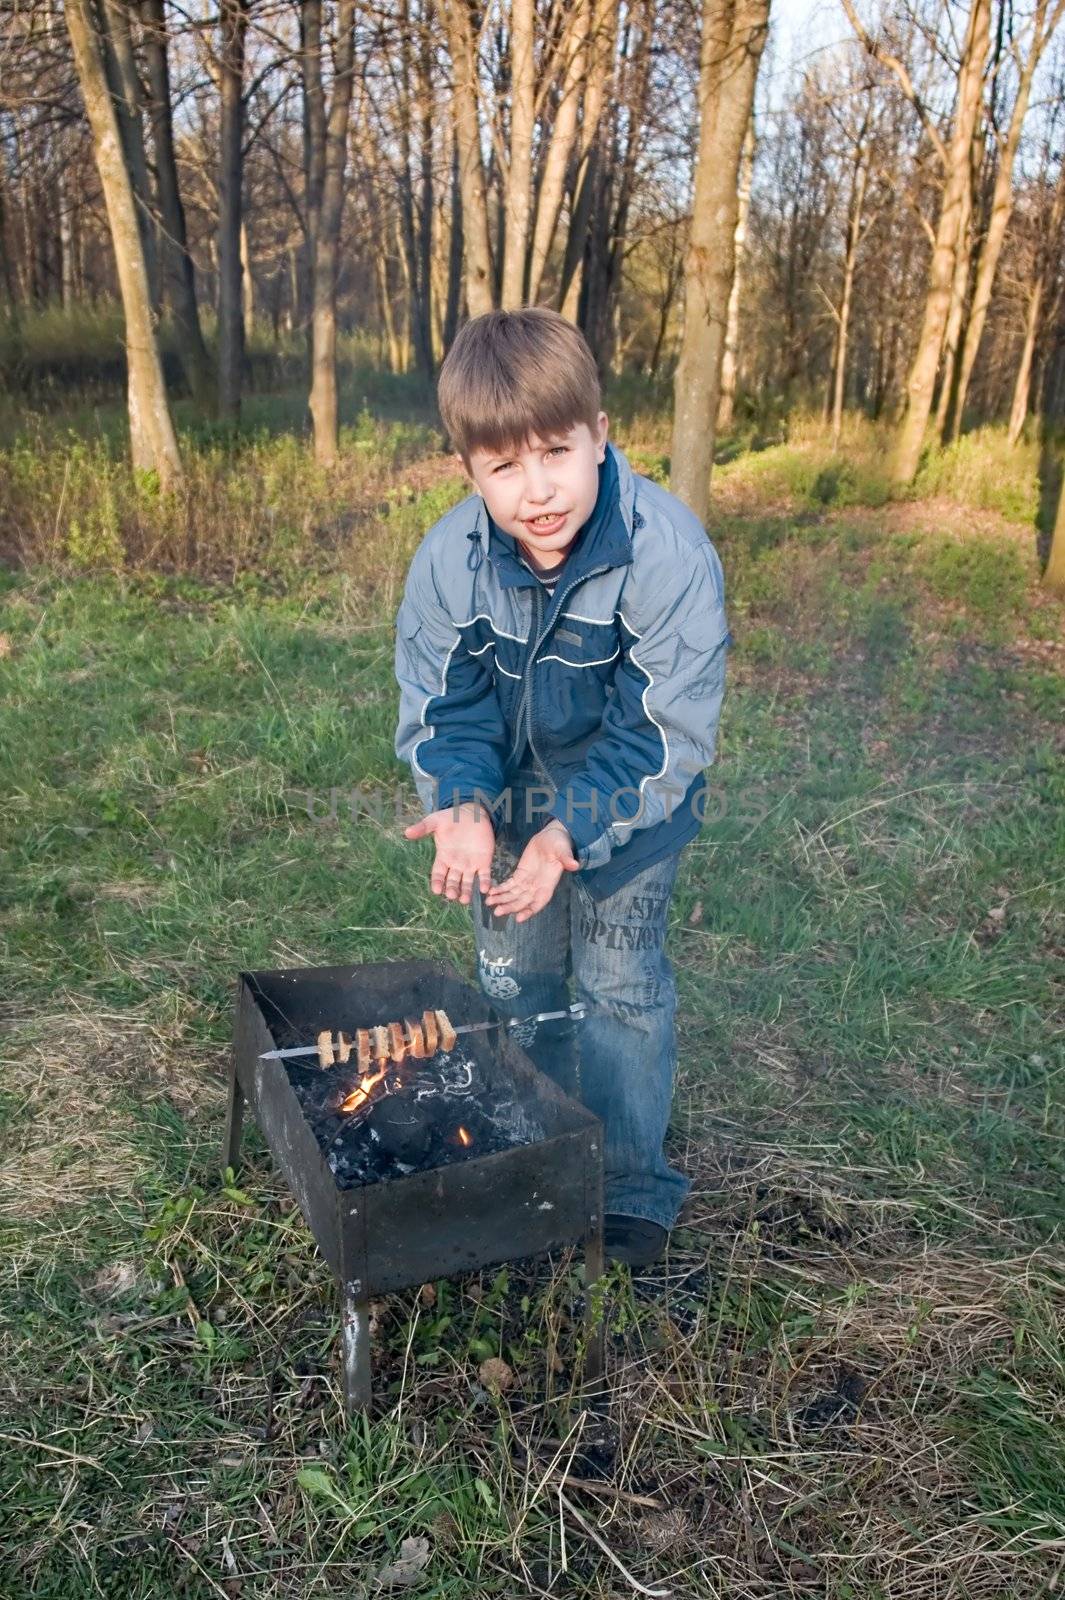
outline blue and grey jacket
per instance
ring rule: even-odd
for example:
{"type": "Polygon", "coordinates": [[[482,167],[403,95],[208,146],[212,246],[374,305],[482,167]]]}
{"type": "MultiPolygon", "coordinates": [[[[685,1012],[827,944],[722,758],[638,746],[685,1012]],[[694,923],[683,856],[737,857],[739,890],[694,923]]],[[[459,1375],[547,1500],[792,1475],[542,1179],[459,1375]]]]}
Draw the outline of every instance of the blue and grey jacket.
{"type": "Polygon", "coordinates": [[[689,841],[700,829],[706,788],[704,769],[713,759],[729,644],[721,563],[696,515],[668,491],[632,471],[623,453],[608,443],[595,509],[570,549],[551,597],[513,540],[495,525],[480,494],[465,499],[430,528],[412,559],[397,619],[396,670],[401,696],[395,753],[410,764],[426,812],[474,799],[494,806],[497,834],[522,842],[554,815],[570,830],[585,887],[596,900],[614,892],[641,870],[689,841]]]}

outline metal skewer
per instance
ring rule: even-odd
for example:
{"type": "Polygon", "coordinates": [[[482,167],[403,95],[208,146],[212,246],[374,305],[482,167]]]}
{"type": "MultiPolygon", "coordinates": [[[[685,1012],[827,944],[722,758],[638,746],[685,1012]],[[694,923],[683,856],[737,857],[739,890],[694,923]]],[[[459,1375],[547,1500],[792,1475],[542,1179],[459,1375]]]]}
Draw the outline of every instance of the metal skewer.
{"type": "MultiPolygon", "coordinates": [[[[517,1017],[499,1021],[495,1020],[456,1026],[453,1031],[458,1035],[474,1033],[500,1027],[510,1030],[530,1022],[537,1023],[566,1018],[581,1019],[585,1016],[586,1008],[581,1002],[577,1002],[566,1009],[539,1013],[526,1017],[517,1017]]],[[[295,1047],[262,1053],[260,1060],[282,1060],[307,1056],[317,1056],[320,1048],[316,1044],[302,1047],[295,1047]]]]}

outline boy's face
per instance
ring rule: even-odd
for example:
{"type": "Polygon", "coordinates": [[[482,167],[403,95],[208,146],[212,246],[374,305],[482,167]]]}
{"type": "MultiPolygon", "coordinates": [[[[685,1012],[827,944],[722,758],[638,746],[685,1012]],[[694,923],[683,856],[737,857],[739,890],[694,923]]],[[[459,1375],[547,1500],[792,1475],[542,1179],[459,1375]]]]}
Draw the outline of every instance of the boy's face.
{"type": "Polygon", "coordinates": [[[469,473],[498,528],[516,539],[530,565],[546,571],[560,564],[593,510],[598,494],[598,465],[605,460],[608,418],[605,412],[599,412],[594,433],[585,422],[575,424],[568,432],[549,440],[531,437],[517,453],[500,454],[480,449],[471,450],[469,473]]]}

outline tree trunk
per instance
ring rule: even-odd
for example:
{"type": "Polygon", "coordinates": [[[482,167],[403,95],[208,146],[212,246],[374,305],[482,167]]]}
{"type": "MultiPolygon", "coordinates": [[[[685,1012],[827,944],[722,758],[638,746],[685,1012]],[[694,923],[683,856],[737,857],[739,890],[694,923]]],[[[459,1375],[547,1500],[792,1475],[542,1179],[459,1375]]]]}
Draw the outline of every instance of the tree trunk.
{"type": "Polygon", "coordinates": [[[57,191],[60,255],[60,281],[61,303],[65,311],[71,310],[74,303],[74,260],[72,214],[72,204],[64,167],[60,167],[58,178],[57,191]]]}
{"type": "Polygon", "coordinates": [[[707,516],[728,309],[733,277],[738,198],[738,173],[743,142],[750,120],[757,71],[768,28],[769,0],[704,0],[699,89],[700,125],[690,237],[685,267],[685,319],[681,351],[675,379],[671,488],[704,522],[707,516]]]}
{"type": "Polygon", "coordinates": [[[962,203],[947,319],[944,332],[939,393],[936,406],[934,432],[940,439],[944,438],[955,380],[955,368],[969,287],[974,219],[974,190],[977,178],[977,164],[974,151],[969,184],[962,203]]]}
{"type": "Polygon", "coordinates": [[[1008,430],[1008,442],[1011,447],[1016,445],[1019,440],[1028,414],[1033,358],[1039,328],[1044,282],[1041,274],[1036,280],[1030,292],[1023,345],[1014,387],[1008,430]]]}
{"type": "Polygon", "coordinates": [[[401,99],[398,110],[400,175],[399,200],[402,244],[411,291],[410,313],[412,346],[417,370],[428,379],[433,375],[431,327],[432,129],[431,63],[424,58],[429,29],[423,27],[416,86],[411,47],[412,41],[408,0],[401,0],[400,35],[401,99]],[[419,130],[420,201],[415,204],[410,127],[411,104],[416,104],[419,130]]]}
{"type": "Polygon", "coordinates": [[[831,448],[834,453],[838,451],[841,435],[846,383],[846,369],[850,320],[857,255],[862,236],[862,220],[868,173],[865,150],[859,147],[856,153],[849,212],[841,298],[839,310],[833,390],[831,448]]]}
{"type": "Polygon", "coordinates": [[[435,206],[433,160],[433,124],[434,102],[432,72],[434,49],[431,27],[431,7],[426,0],[423,10],[417,77],[418,91],[417,108],[419,136],[420,202],[420,226],[418,244],[421,296],[420,313],[423,370],[427,378],[432,378],[435,368],[432,337],[433,317],[432,265],[433,257],[433,226],[435,206]]]}
{"type": "Polygon", "coordinates": [[[559,310],[571,321],[576,323],[581,291],[581,269],[594,196],[599,192],[599,169],[602,159],[603,131],[601,125],[614,65],[619,10],[614,0],[593,0],[591,35],[587,48],[588,70],[580,137],[577,170],[558,297],[559,310]]]}
{"type": "Polygon", "coordinates": [[[15,322],[18,317],[18,301],[15,275],[13,271],[7,243],[7,188],[3,161],[0,157],[0,283],[3,287],[8,316],[15,322]]]}
{"type": "Polygon", "coordinates": [[[304,223],[307,251],[307,268],[304,284],[305,300],[300,310],[308,334],[308,351],[313,343],[311,328],[317,241],[324,175],[326,139],[326,113],[321,60],[322,0],[300,0],[300,43],[303,123],[304,223]]]}
{"type": "Polygon", "coordinates": [[[299,253],[296,244],[290,243],[288,250],[288,305],[286,311],[285,324],[286,332],[292,333],[298,321],[300,309],[299,253]]]}
{"type": "Polygon", "coordinates": [[[532,159],[535,118],[534,43],[535,0],[510,0],[510,134],[507,169],[505,175],[505,220],[501,296],[502,309],[517,309],[523,305],[526,262],[529,243],[532,184],[532,159]]]}
{"type": "Polygon", "coordinates": [[[242,217],[240,232],[240,247],[243,327],[245,340],[251,336],[254,324],[255,304],[255,290],[249,239],[246,218],[242,217]]]}
{"type": "Polygon", "coordinates": [[[895,483],[908,486],[916,475],[928,423],[950,305],[961,218],[970,178],[971,148],[981,104],[983,72],[989,45],[990,0],[972,0],[959,74],[954,129],[949,146],[942,200],[931,264],[921,334],[907,384],[908,407],[900,431],[892,472],[895,483]]]}
{"type": "MultiPolygon", "coordinates": [[[[613,369],[615,340],[620,337],[619,303],[629,215],[643,133],[647,125],[647,107],[653,52],[651,46],[654,22],[654,0],[642,0],[630,7],[626,32],[636,28],[635,41],[626,45],[625,58],[627,66],[623,97],[627,112],[626,145],[620,163],[615,155],[620,123],[616,112],[610,117],[613,158],[610,169],[610,180],[605,183],[605,201],[609,208],[614,188],[613,175],[618,174],[613,216],[608,215],[598,287],[597,315],[590,318],[589,327],[603,371],[613,369]]],[[[600,257],[591,256],[592,264],[599,266],[600,257]]]]}
{"type": "Polygon", "coordinates": [[[157,199],[162,226],[162,248],[166,294],[176,333],[178,353],[190,392],[199,406],[214,411],[214,377],[203,337],[197,304],[193,262],[188,248],[185,212],[180,193],[174,145],[164,0],[140,0],[149,88],[149,111],[154,149],[157,199]]]}
{"type": "Polygon", "coordinates": [[[384,250],[377,250],[374,254],[382,317],[387,341],[390,371],[397,373],[402,372],[402,352],[393,312],[393,299],[389,283],[387,266],[388,258],[384,250]]]}
{"type": "Polygon", "coordinates": [[[337,462],[338,428],[336,353],[336,281],[348,146],[349,119],[354,73],[354,0],[338,0],[333,92],[327,122],[323,185],[315,259],[313,316],[312,381],[309,405],[313,421],[315,458],[320,465],[331,467],[337,462]]]}
{"type": "MultiPolygon", "coordinates": [[[[721,385],[715,432],[720,434],[728,431],[733,425],[738,373],[739,318],[744,258],[756,146],[753,115],[744,139],[739,178],[737,223],[734,237],[735,257],[732,287],[730,292],[726,326],[725,346],[722,363],[721,385]]],[[[665,330],[662,325],[656,347],[656,356],[665,330]]]]}
{"type": "Polygon", "coordinates": [[[575,317],[596,359],[601,374],[605,377],[609,366],[609,340],[607,332],[609,261],[613,200],[613,178],[618,167],[617,128],[616,110],[612,106],[610,112],[599,122],[600,149],[595,160],[589,223],[586,231],[579,275],[573,281],[580,288],[575,317]]]}
{"type": "Polygon", "coordinates": [[[659,308],[658,324],[654,346],[648,362],[647,373],[652,377],[657,375],[669,322],[669,315],[681,278],[681,270],[674,270],[672,262],[667,270],[666,282],[659,308]]]}
{"type": "Polygon", "coordinates": [[[462,281],[463,241],[463,223],[462,200],[457,138],[453,135],[451,181],[451,217],[448,262],[448,276],[446,302],[442,332],[442,354],[446,356],[457,331],[462,281]]]}
{"type": "Polygon", "coordinates": [[[218,252],[219,272],[218,323],[219,365],[219,415],[226,420],[236,420],[240,415],[243,373],[244,339],[241,252],[243,152],[243,79],[248,0],[220,0],[221,41],[219,79],[221,101],[218,252]]]}
{"type": "Polygon", "coordinates": [[[1065,594],[1065,477],[1059,485],[1055,524],[1051,534],[1051,540],[1047,563],[1042,578],[1043,585],[1054,593],[1065,594]]]}
{"type": "Polygon", "coordinates": [[[1029,104],[1032,79],[1045,48],[1065,11],[1065,6],[1059,1],[1045,27],[1047,0],[1038,0],[1034,17],[1032,39],[1019,79],[1017,93],[1006,138],[1000,153],[987,233],[980,255],[971,311],[962,354],[951,422],[951,438],[959,437],[964,408],[987,316],[1002,248],[1013,207],[1013,168],[1029,104]]]}
{"type": "Polygon", "coordinates": [[[135,467],[156,470],[164,492],[181,485],[181,463],[168,404],[152,319],[149,284],[131,179],[123,154],[118,125],[88,0],[66,0],[65,18],[93,139],[97,166],[111,230],[125,321],[131,442],[135,467]]]}
{"type": "Polygon", "coordinates": [[[469,315],[473,317],[491,310],[494,304],[494,270],[489,235],[487,194],[480,142],[479,101],[477,77],[477,43],[469,0],[442,0],[454,77],[452,107],[458,149],[466,266],[466,293],[469,315]]]}
{"type": "Polygon", "coordinates": [[[545,267],[556,232],[565,191],[566,176],[577,137],[582,85],[588,42],[590,0],[574,0],[570,21],[567,25],[563,48],[566,60],[560,98],[546,156],[537,200],[529,272],[528,303],[536,304],[540,294],[545,267]]]}
{"type": "Polygon", "coordinates": [[[162,301],[155,223],[151,200],[151,192],[142,121],[143,97],[132,40],[129,0],[103,0],[100,13],[101,35],[110,71],[120,130],[137,206],[153,309],[157,315],[162,301]]]}

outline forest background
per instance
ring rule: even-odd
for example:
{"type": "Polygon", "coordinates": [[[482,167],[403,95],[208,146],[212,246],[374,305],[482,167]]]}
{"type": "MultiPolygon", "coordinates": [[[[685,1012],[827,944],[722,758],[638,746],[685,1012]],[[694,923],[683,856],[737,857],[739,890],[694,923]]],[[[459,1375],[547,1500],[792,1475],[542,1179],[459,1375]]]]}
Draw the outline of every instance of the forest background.
{"type": "Polygon", "coordinates": [[[13,1595],[542,1594],[813,1595],[839,1600],[1054,1595],[1065,1570],[1063,871],[1065,227],[1064,0],[851,0],[792,10],[760,0],[193,0],[4,0],[0,49],[0,1037],[0,1507],[0,1586],[13,1595]],[[613,434],[635,465],[695,506],[723,557],[735,640],[710,817],[682,865],[669,937],[681,998],[681,1059],[671,1148],[694,1182],[667,1271],[610,1281],[611,1391],[601,1405],[580,1402],[572,1362],[582,1285],[574,1263],[521,1264],[375,1304],[377,1412],[351,1428],[339,1416],[331,1284],[261,1144],[243,1174],[217,1172],[233,974],[240,969],[439,954],[472,973],[467,920],[427,892],[427,858],[358,797],[409,785],[394,758],[393,620],[409,558],[426,527],[465,492],[433,403],[433,375],[466,315],[530,302],[555,305],[580,325],[597,355],[613,434]]]}

